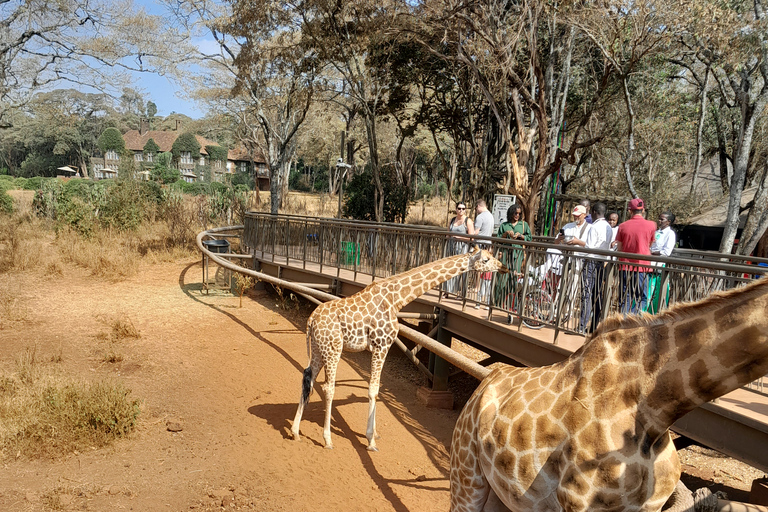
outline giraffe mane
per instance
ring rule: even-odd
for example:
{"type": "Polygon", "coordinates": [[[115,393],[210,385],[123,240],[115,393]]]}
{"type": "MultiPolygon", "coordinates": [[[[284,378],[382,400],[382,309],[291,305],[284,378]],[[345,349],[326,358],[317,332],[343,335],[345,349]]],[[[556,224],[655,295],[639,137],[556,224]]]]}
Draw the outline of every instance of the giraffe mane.
{"type": "Polygon", "coordinates": [[[731,299],[733,295],[744,294],[744,300],[748,300],[756,296],[762,295],[768,291],[768,276],[755,280],[745,286],[733,288],[725,291],[716,291],[701,301],[693,302],[683,302],[675,304],[657,315],[646,313],[626,317],[619,313],[613,313],[598,325],[597,329],[588,337],[586,341],[615,331],[662,324],[687,319],[718,308],[731,299]]]}

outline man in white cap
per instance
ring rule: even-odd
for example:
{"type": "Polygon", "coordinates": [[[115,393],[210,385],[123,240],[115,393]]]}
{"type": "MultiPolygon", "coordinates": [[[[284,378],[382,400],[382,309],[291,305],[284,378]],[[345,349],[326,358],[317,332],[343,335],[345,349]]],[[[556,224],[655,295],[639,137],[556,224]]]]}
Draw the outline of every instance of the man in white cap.
{"type": "MultiPolygon", "coordinates": [[[[573,218],[573,222],[565,224],[556,238],[556,242],[568,246],[587,247],[586,241],[592,227],[586,220],[587,212],[585,206],[579,204],[574,207],[571,214],[573,218]]],[[[569,307],[571,307],[576,296],[580,280],[579,276],[584,262],[585,253],[575,252],[571,254],[572,260],[569,267],[571,275],[567,277],[566,288],[569,307]]]]}

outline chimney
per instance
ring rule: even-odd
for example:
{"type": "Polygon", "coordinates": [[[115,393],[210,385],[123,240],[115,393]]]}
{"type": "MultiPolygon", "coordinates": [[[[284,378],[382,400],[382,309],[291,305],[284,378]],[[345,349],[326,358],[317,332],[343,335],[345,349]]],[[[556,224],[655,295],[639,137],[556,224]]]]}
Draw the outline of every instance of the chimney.
{"type": "Polygon", "coordinates": [[[141,118],[140,121],[139,134],[142,135],[147,134],[150,128],[149,119],[147,118],[141,118]]]}
{"type": "Polygon", "coordinates": [[[175,120],[176,124],[175,130],[178,131],[182,130],[181,129],[181,120],[179,119],[177,119],[175,120]]]}

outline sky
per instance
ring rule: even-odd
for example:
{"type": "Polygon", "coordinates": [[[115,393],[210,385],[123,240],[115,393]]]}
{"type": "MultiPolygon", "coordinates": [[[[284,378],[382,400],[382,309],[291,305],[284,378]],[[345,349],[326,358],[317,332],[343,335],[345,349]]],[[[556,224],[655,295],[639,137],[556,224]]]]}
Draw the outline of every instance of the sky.
{"type": "MultiPolygon", "coordinates": [[[[167,116],[173,112],[180,113],[195,119],[199,119],[205,115],[204,111],[200,109],[194,101],[186,98],[183,90],[167,78],[156,74],[142,73],[135,73],[135,88],[145,90],[147,100],[152,100],[157,106],[159,116],[167,116]]],[[[136,4],[144,6],[148,12],[155,14],[162,14],[163,10],[159,8],[155,0],[134,0],[136,4]]]]}

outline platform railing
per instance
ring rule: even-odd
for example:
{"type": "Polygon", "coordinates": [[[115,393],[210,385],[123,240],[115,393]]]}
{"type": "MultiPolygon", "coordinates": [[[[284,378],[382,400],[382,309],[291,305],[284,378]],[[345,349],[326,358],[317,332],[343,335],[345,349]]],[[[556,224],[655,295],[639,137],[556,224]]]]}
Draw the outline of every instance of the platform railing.
{"type": "MultiPolygon", "coordinates": [[[[467,236],[457,239],[444,228],[298,216],[249,213],[245,217],[243,239],[245,245],[269,258],[289,258],[305,266],[309,263],[319,264],[321,270],[335,269],[337,275],[343,270],[384,278],[465,250],[474,242],[489,248],[509,267],[511,273],[486,275],[471,272],[441,285],[441,297],[484,310],[490,320],[499,311],[520,330],[543,328],[554,329],[555,344],[559,333],[588,334],[601,319],[615,313],[657,313],[679,302],[700,300],[715,292],[737,287],[768,273],[764,260],[710,253],[684,254],[672,257],[642,256],[649,264],[629,265],[619,258],[634,258],[638,255],[581,248],[538,241],[524,242],[492,237],[467,236]]],[[[768,394],[768,377],[755,382],[750,388],[768,394]]]]}

